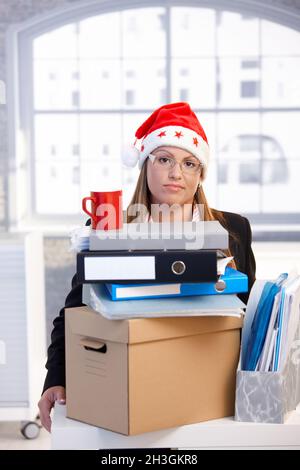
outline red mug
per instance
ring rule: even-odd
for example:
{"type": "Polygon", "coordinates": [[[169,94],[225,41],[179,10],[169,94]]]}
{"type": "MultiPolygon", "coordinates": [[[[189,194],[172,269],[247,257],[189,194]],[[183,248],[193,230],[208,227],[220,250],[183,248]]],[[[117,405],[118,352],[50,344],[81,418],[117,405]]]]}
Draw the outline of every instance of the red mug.
{"type": "Polygon", "coordinates": [[[83,198],[82,203],[82,209],[92,218],[92,229],[99,230],[121,229],[123,226],[122,194],[122,189],[117,191],[108,191],[100,192],[92,191],[91,196],[83,198]],[[91,201],[91,212],[87,209],[86,205],[89,200],[91,201]]]}

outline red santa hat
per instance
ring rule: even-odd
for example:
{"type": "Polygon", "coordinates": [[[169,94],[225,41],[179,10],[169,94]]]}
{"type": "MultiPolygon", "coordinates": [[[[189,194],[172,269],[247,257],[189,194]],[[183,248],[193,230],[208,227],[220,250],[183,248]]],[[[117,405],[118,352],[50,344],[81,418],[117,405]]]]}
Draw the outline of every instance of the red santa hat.
{"type": "Polygon", "coordinates": [[[152,151],[161,146],[172,146],[181,148],[193,154],[203,165],[203,169],[202,176],[205,177],[207,169],[209,157],[209,148],[206,135],[197,117],[190,107],[189,103],[181,102],[169,104],[162,106],[153,112],[148,118],[137,130],[135,134],[136,138],[134,146],[122,155],[123,161],[126,166],[134,167],[138,161],[140,170],[145,160],[152,151]],[[140,150],[136,147],[138,139],[140,141],[140,150]]]}

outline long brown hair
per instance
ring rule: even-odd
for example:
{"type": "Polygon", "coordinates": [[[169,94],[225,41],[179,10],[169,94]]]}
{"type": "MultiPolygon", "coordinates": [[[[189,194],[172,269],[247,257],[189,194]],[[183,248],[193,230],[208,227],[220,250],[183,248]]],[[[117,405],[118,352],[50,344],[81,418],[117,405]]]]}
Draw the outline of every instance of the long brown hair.
{"type": "MultiPolygon", "coordinates": [[[[147,208],[148,213],[151,214],[151,194],[148,186],[147,179],[147,164],[146,166],[147,159],[146,159],[141,169],[134,193],[126,211],[126,222],[130,223],[134,220],[136,220],[136,215],[129,214],[130,208],[132,206],[135,204],[140,204],[147,208]]],[[[235,234],[229,231],[226,222],[225,218],[221,211],[216,210],[209,207],[203,188],[198,186],[194,198],[194,204],[203,204],[203,220],[208,221],[217,220],[229,233],[233,240],[237,239],[236,238],[235,234]]],[[[226,250],[221,250],[228,256],[232,256],[230,248],[226,250]]],[[[235,268],[237,267],[233,259],[230,265],[235,268]]]]}

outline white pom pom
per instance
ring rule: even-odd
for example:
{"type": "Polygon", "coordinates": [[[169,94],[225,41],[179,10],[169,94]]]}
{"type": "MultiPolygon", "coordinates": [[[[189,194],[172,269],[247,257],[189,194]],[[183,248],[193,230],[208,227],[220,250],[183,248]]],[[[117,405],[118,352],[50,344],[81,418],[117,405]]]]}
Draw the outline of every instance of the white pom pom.
{"type": "Polygon", "coordinates": [[[124,147],[122,153],[122,160],[123,164],[127,167],[135,167],[139,159],[140,152],[139,151],[135,146],[131,145],[124,147]]]}

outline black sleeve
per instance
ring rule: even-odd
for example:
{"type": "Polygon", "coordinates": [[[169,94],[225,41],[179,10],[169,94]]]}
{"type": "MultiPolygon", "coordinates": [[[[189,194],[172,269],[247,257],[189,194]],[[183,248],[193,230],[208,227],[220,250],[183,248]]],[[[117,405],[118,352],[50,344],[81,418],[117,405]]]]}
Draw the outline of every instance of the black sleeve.
{"type": "Polygon", "coordinates": [[[65,301],[65,307],[60,310],[59,316],[56,317],[53,323],[54,327],[51,334],[51,343],[48,349],[48,358],[46,363],[47,373],[43,389],[43,393],[47,389],[53,386],[65,386],[65,308],[67,308],[83,306],[82,301],[82,284],[79,284],[77,280],[77,274],[75,274],[72,280],[72,288],[65,301]]]}
{"type": "Polygon", "coordinates": [[[245,268],[244,272],[248,277],[248,293],[240,294],[239,297],[244,303],[247,303],[249,297],[250,291],[255,281],[256,277],[256,264],[254,255],[252,249],[251,245],[252,241],[252,233],[250,224],[248,219],[244,217],[245,227],[245,268]]]}
{"type": "MultiPolygon", "coordinates": [[[[65,308],[79,307],[84,305],[82,302],[82,284],[78,282],[76,273],[72,279],[72,289],[66,298],[64,307],[60,311],[59,315],[55,319],[53,323],[54,327],[51,334],[51,343],[48,349],[48,356],[46,364],[47,373],[42,393],[49,388],[53,386],[65,386],[66,379],[65,378],[65,308]]],[[[89,218],[84,225],[88,226],[92,223],[89,218]]]]}
{"type": "Polygon", "coordinates": [[[246,226],[246,250],[245,254],[246,262],[246,272],[248,276],[249,287],[249,291],[250,291],[255,281],[256,277],[256,265],[255,258],[253,253],[251,243],[252,245],[252,233],[250,224],[247,218],[244,218],[246,226]]]}
{"type": "MultiPolygon", "coordinates": [[[[48,388],[53,387],[56,385],[66,386],[66,374],[65,351],[65,308],[80,307],[84,305],[82,302],[82,284],[79,283],[77,279],[77,274],[74,275],[72,281],[72,289],[67,296],[64,307],[60,311],[58,317],[56,317],[53,323],[54,327],[51,334],[51,343],[48,349],[48,358],[46,364],[47,373],[44,385],[43,392],[48,388]]],[[[84,225],[91,225],[91,219],[88,219],[84,225]]]]}

